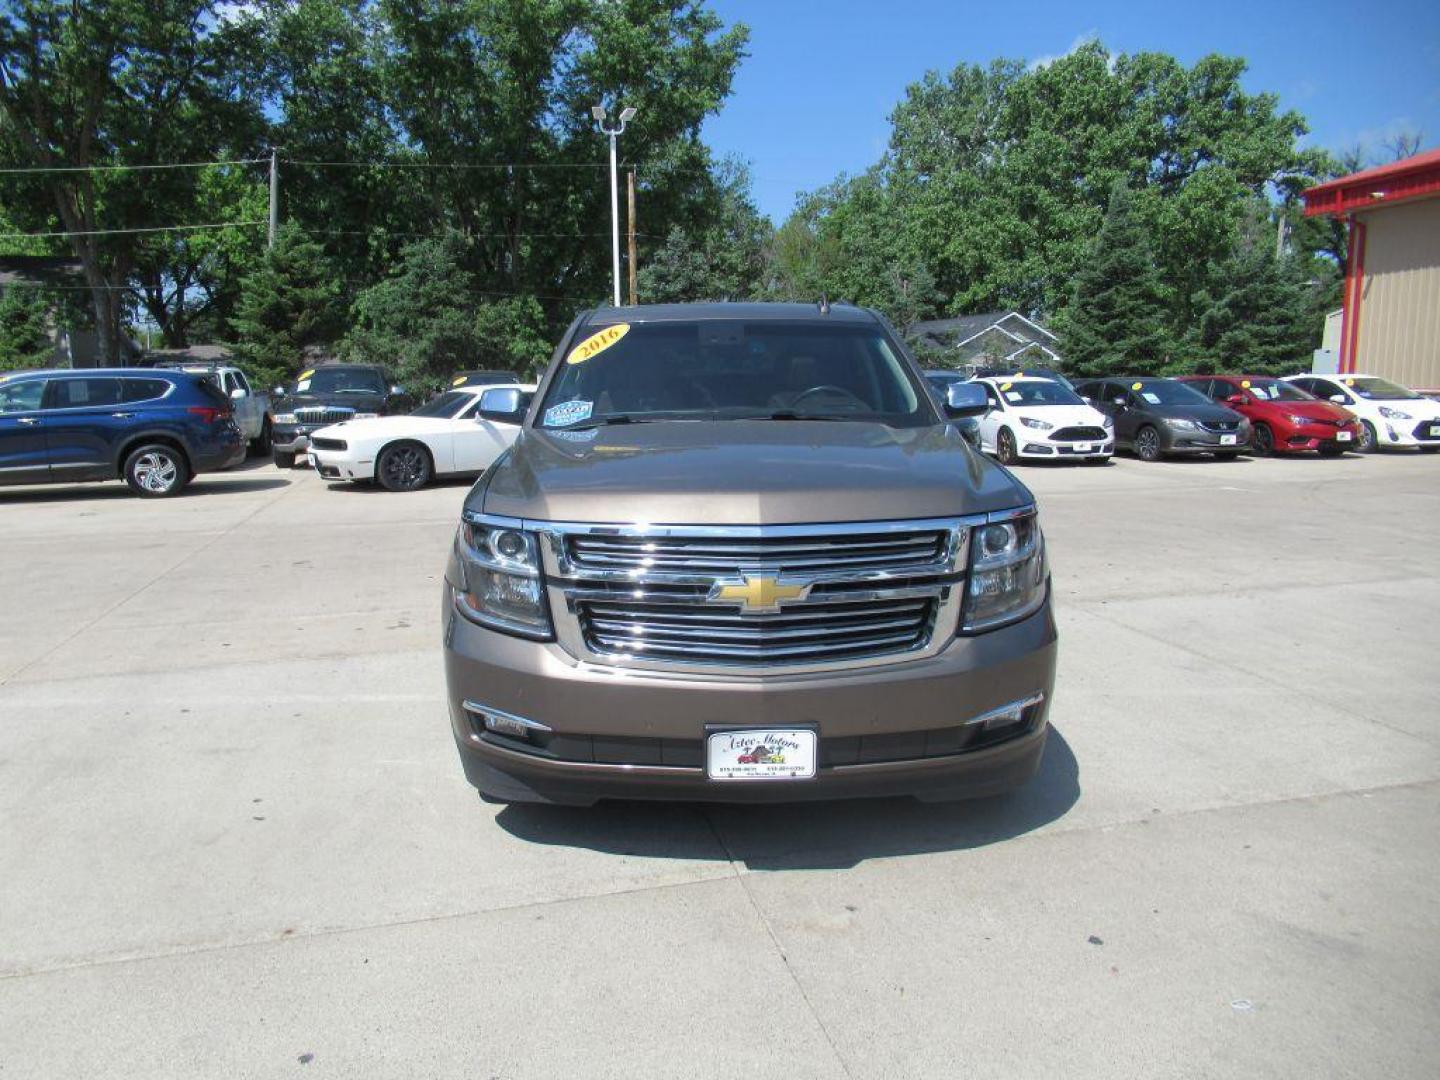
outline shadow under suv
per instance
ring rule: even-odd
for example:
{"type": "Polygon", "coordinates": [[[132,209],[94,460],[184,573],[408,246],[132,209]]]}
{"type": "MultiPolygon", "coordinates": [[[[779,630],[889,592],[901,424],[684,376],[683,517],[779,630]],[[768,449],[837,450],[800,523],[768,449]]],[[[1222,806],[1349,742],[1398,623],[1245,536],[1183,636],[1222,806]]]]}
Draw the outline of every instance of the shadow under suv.
{"type": "Polygon", "coordinates": [[[244,459],[247,442],[233,419],[231,402],[203,375],[161,369],[98,369],[0,373],[0,484],[11,485],[124,479],[133,491],[146,498],[176,495],[197,473],[228,468],[244,459]]]}
{"type": "Polygon", "coordinates": [[[892,329],[873,311],[837,305],[727,303],[616,308],[585,312],[569,327],[528,410],[513,387],[484,391],[480,416],[522,424],[518,438],[467,496],[444,576],[442,619],[450,721],[465,773],[486,800],[588,804],[605,797],[761,801],[909,794],[940,800],[998,793],[1029,780],[1041,759],[1055,674],[1056,640],[1044,543],[1032,494],[1006,470],[979,455],[961,435],[956,422],[985,410],[984,394],[973,384],[954,385],[938,403],[892,329]]]}

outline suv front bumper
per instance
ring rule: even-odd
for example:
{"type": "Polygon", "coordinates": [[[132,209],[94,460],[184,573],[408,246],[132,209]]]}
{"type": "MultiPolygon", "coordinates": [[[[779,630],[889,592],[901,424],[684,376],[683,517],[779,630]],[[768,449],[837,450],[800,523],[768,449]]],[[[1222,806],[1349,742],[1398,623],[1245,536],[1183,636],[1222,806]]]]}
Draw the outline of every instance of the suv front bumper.
{"type": "Polygon", "coordinates": [[[982,796],[1011,790],[1035,774],[1044,746],[1056,661],[1056,633],[1050,603],[1016,624],[972,637],[958,637],[933,657],[862,669],[767,677],[721,676],[629,671],[577,661],[553,643],[532,642],[486,629],[456,613],[448,584],[444,590],[445,661],[451,726],[468,780],[487,794],[505,800],[589,804],[601,798],[766,802],[910,794],[935,800],[982,796]],[[725,782],[707,779],[702,758],[706,727],[815,727],[819,737],[818,775],[810,780],[725,782]],[[530,720],[554,730],[554,749],[484,732],[466,701],[530,720]],[[1002,706],[1044,694],[1009,737],[970,750],[967,722],[1002,706]]]}

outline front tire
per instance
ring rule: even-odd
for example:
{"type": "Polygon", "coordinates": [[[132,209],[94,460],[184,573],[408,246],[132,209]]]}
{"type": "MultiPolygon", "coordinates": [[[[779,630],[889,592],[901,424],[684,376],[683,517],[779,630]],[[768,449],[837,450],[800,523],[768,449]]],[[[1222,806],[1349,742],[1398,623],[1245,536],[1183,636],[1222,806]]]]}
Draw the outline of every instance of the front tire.
{"type": "Polygon", "coordinates": [[[1275,442],[1273,433],[1267,425],[1257,424],[1254,429],[1252,445],[1255,456],[1267,457],[1273,455],[1275,451],[1275,442]]]}
{"type": "Polygon", "coordinates": [[[174,496],[184,488],[192,476],[184,454],[173,446],[162,444],[146,444],[138,447],[127,456],[122,473],[129,487],[142,498],[161,498],[174,496]]]}
{"type": "Polygon", "coordinates": [[[1019,456],[1015,438],[1008,428],[1002,428],[996,438],[996,455],[1001,464],[1012,466],[1017,463],[1019,456]]]}
{"type": "Polygon", "coordinates": [[[1134,444],[1134,448],[1136,455],[1140,460],[1153,463],[1161,459],[1162,451],[1161,439],[1158,430],[1150,425],[1145,425],[1137,432],[1134,444]]]}
{"type": "Polygon", "coordinates": [[[271,439],[272,430],[270,420],[268,416],[263,420],[260,433],[252,442],[251,447],[258,456],[265,456],[271,452],[272,438],[271,439]]]}
{"type": "Polygon", "coordinates": [[[432,477],[433,469],[429,455],[423,446],[415,443],[398,443],[385,447],[376,462],[376,477],[387,490],[398,492],[416,490],[426,485],[432,477]]]}
{"type": "Polygon", "coordinates": [[[292,452],[273,451],[273,463],[277,468],[286,469],[293,468],[296,460],[296,454],[292,452]]]}
{"type": "Polygon", "coordinates": [[[1357,453],[1374,453],[1378,447],[1378,435],[1372,423],[1367,420],[1361,422],[1361,429],[1355,447],[1357,453]]]}

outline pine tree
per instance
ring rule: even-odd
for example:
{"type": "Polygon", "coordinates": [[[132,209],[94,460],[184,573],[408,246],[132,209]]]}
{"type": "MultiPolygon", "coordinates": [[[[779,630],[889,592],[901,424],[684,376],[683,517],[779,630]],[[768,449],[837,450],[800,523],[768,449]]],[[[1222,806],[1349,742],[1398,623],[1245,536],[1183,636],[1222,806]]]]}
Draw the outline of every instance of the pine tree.
{"type": "Polygon", "coordinates": [[[1315,301],[1314,292],[1287,261],[1277,260],[1264,242],[1243,245],[1218,268],[1214,296],[1203,309],[1194,338],[1201,368],[1213,371],[1238,371],[1261,374],[1288,374],[1308,366],[1309,353],[1317,346],[1323,321],[1315,301]]]}
{"type": "Polygon", "coordinates": [[[51,304],[41,289],[31,285],[17,284],[4,289],[0,294],[0,372],[46,366],[53,361],[55,348],[50,329],[51,304]]]}
{"type": "Polygon", "coordinates": [[[341,286],[320,245],[292,226],[283,226],[258,268],[242,280],[240,298],[232,325],[237,338],[234,353],[262,386],[285,381],[299,369],[306,346],[333,342],[344,326],[345,310],[341,286]]]}
{"type": "Polygon", "coordinates": [[[1080,375],[1131,374],[1155,374],[1167,365],[1174,345],[1166,329],[1169,316],[1168,299],[1155,262],[1145,226],[1133,210],[1131,192],[1122,180],[1111,189],[1107,214],[1088,263],[1075,278],[1073,301],[1059,320],[1067,368],[1080,375]]]}

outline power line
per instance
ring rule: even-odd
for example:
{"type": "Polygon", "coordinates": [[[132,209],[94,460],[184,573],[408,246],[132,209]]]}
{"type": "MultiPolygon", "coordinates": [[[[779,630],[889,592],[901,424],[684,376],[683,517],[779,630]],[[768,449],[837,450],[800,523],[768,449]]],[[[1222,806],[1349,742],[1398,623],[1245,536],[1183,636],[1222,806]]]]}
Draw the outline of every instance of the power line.
{"type": "Polygon", "coordinates": [[[591,163],[535,162],[465,163],[377,161],[311,160],[281,158],[282,164],[310,167],[363,168],[431,169],[477,170],[542,169],[573,169],[608,168],[608,163],[602,162],[591,163]]]}
{"type": "Polygon", "coordinates": [[[267,221],[258,220],[156,227],[43,232],[35,233],[0,233],[0,240],[43,238],[62,238],[78,236],[89,236],[154,233],[266,225],[267,221]]]}
{"type": "Polygon", "coordinates": [[[268,158],[253,158],[251,159],[231,159],[218,161],[154,164],[66,166],[5,167],[0,169],[0,174],[22,174],[123,171],[147,171],[177,169],[196,169],[227,165],[255,164],[268,162],[268,158]]]}

